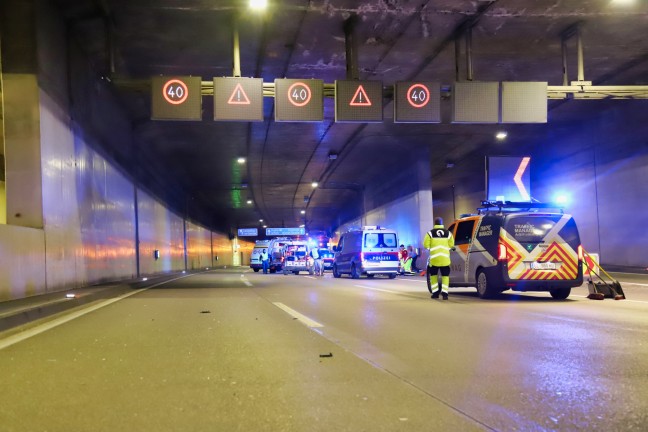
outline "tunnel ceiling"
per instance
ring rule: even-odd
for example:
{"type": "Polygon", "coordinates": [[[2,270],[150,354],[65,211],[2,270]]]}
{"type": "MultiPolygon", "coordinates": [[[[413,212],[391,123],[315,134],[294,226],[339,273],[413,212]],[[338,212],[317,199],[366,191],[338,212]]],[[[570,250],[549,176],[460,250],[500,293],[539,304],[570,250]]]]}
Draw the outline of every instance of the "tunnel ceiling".
{"type": "MultiPolygon", "coordinates": [[[[307,228],[328,230],[339,222],[342,208],[356,208],[361,190],[411,167],[413,160],[430,159],[435,180],[450,162],[492,153],[516,154],[522,146],[540,145],[553,129],[577,124],[614,101],[550,101],[548,124],[508,126],[509,136],[505,143],[495,143],[494,134],[502,126],[449,124],[450,100],[442,100],[442,124],[394,124],[392,98],[385,96],[383,124],[334,123],[334,99],[325,97],[323,123],[275,123],[273,98],[264,98],[264,123],[213,122],[212,96],[204,96],[202,122],[151,121],[149,78],[158,75],[199,75],[204,81],[233,74],[232,24],[238,16],[242,76],[273,82],[275,78],[318,78],[328,83],[347,78],[344,21],[357,14],[354,34],[358,41],[357,61],[360,79],[381,80],[387,89],[397,81],[416,80],[438,81],[447,86],[467,78],[466,43],[462,41],[459,62],[455,62],[455,38],[472,28],[472,74],[475,81],[545,81],[552,85],[563,85],[561,33],[580,22],[584,53],[584,79],[599,85],[648,85],[648,3],[641,0],[625,6],[610,0],[416,0],[309,0],[272,1],[265,13],[250,13],[244,0],[107,0],[85,1],[61,0],[54,2],[67,23],[73,40],[90,58],[96,70],[115,89],[119,102],[132,120],[138,155],[134,163],[132,148],[110,148],[111,153],[150,190],[208,227],[234,231],[238,227],[260,227],[259,218],[271,227],[307,224],[307,228]],[[248,159],[243,166],[235,161],[240,155],[248,159]],[[312,180],[320,181],[317,190],[311,187],[312,180]]],[[[576,38],[566,39],[568,80],[577,80],[576,38]]]]}

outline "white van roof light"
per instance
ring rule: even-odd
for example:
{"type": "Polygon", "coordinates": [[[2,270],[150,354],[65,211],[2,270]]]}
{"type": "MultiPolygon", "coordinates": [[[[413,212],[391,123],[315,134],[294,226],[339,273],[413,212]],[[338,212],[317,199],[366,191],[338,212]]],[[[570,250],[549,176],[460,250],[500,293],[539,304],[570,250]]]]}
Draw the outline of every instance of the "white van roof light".
{"type": "Polygon", "coordinates": [[[377,230],[384,229],[383,227],[376,225],[372,226],[364,226],[363,225],[362,230],[377,230]]]}

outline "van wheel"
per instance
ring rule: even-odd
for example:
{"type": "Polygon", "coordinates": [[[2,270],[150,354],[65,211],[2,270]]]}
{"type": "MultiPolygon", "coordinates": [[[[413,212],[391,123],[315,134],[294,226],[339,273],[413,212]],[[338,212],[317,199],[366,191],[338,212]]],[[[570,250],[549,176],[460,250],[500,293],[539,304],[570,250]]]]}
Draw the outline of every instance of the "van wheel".
{"type": "Polygon", "coordinates": [[[396,278],[396,274],[395,273],[391,273],[388,275],[389,279],[394,279],[396,278]]]}
{"type": "Polygon", "coordinates": [[[341,276],[341,275],[338,270],[337,265],[334,265],[332,271],[334,278],[340,278],[341,276]]]}
{"type": "Polygon", "coordinates": [[[479,270],[477,277],[477,290],[479,297],[484,299],[493,297],[496,293],[492,286],[492,283],[489,282],[486,274],[483,270],[479,270]]]}
{"type": "Polygon", "coordinates": [[[351,270],[351,277],[354,279],[359,279],[361,275],[360,274],[357,269],[356,265],[354,264],[353,263],[351,270]]]}
{"type": "Polygon", "coordinates": [[[550,292],[552,298],[559,300],[563,300],[567,298],[570,294],[571,290],[571,288],[567,288],[563,289],[551,289],[550,292]]]}
{"type": "Polygon", "coordinates": [[[284,275],[288,275],[288,271],[285,269],[284,268],[283,273],[284,275]]]}
{"type": "Polygon", "coordinates": [[[256,274],[257,271],[258,273],[260,269],[256,268],[253,269],[256,274]]]}
{"type": "Polygon", "coordinates": [[[375,275],[373,274],[367,274],[367,278],[371,279],[374,278],[375,275]]]}

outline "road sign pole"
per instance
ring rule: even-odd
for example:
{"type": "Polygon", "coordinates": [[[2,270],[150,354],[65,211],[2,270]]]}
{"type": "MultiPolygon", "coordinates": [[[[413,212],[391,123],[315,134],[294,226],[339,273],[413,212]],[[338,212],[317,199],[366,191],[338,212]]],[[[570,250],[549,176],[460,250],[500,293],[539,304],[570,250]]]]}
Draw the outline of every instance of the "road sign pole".
{"type": "Polygon", "coordinates": [[[241,77],[240,54],[239,32],[238,29],[238,14],[235,15],[233,22],[233,77],[241,77]]]}

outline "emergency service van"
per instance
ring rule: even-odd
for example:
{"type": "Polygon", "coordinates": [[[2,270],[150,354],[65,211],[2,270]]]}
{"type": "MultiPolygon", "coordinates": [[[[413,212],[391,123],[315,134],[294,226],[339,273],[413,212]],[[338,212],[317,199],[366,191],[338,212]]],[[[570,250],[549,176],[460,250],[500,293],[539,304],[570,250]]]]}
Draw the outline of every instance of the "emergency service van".
{"type": "Polygon", "coordinates": [[[572,288],[583,284],[583,254],[577,227],[572,216],[561,211],[552,210],[550,205],[539,203],[483,202],[478,214],[465,216],[455,221],[448,229],[454,235],[455,247],[450,253],[451,262],[450,287],[476,287],[481,299],[491,297],[509,289],[516,291],[548,291],[554,299],[566,299],[570,294],[572,288]]]}
{"type": "Polygon", "coordinates": [[[342,235],[338,245],[333,248],[335,254],[332,271],[335,278],[339,278],[343,274],[349,274],[352,278],[357,279],[364,274],[371,278],[378,274],[385,275],[392,279],[396,277],[399,270],[398,245],[398,237],[396,231],[375,226],[366,226],[356,230],[352,230],[342,235]]]}
{"type": "Polygon", "coordinates": [[[261,253],[265,251],[268,254],[271,241],[267,240],[259,240],[256,241],[250,257],[250,267],[257,273],[262,267],[261,253]]]}
{"type": "Polygon", "coordinates": [[[289,240],[291,239],[287,237],[279,237],[269,240],[260,240],[256,241],[250,259],[250,267],[257,273],[262,267],[262,262],[260,258],[262,251],[265,250],[268,255],[269,261],[269,271],[273,273],[281,270],[283,265],[283,260],[282,249],[289,240]]]}
{"type": "Polygon", "coordinates": [[[305,241],[293,240],[295,241],[290,241],[285,244],[282,250],[283,258],[283,274],[286,275],[291,272],[296,275],[301,271],[305,271],[312,275],[314,274],[314,261],[309,254],[308,243],[305,241]]]}

